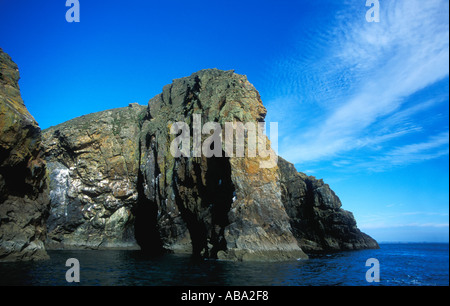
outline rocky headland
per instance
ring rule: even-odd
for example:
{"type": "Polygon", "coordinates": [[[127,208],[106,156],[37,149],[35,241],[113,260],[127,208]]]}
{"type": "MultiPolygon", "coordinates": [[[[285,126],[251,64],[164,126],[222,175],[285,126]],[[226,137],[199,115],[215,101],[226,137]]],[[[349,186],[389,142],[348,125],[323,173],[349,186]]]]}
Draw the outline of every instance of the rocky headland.
{"type": "MultiPolygon", "coordinates": [[[[227,154],[225,145],[214,148],[221,156],[208,157],[189,154],[175,158],[170,149],[176,135],[169,132],[175,122],[185,122],[192,132],[189,140],[195,143],[195,115],[203,122],[214,122],[223,126],[226,122],[258,123],[264,121],[266,112],[258,92],[245,76],[229,71],[207,69],[195,73],[188,77],[174,80],[144,106],[133,103],[125,107],[82,116],[40,132],[34,119],[27,125],[19,125],[15,130],[1,123],[0,185],[1,189],[0,208],[1,215],[0,234],[2,252],[9,245],[13,245],[24,228],[17,214],[30,215],[28,202],[38,212],[31,222],[34,235],[28,238],[28,244],[39,242],[42,250],[44,242],[47,249],[140,249],[152,253],[172,252],[189,253],[199,256],[230,260],[287,260],[307,257],[305,252],[369,248],[378,248],[376,241],[360,231],[352,214],[342,209],[340,200],[324,182],[297,172],[294,166],[280,157],[273,167],[261,167],[268,157],[250,156],[239,157],[227,154]],[[14,132],[29,137],[26,161],[12,163],[6,153],[24,147],[12,141],[7,148],[7,135],[14,132]],[[20,178],[31,185],[27,194],[14,192],[7,173],[16,173],[14,183],[20,178]],[[13,170],[18,164],[27,165],[23,174],[13,170]],[[33,133],[25,132],[25,127],[33,127],[33,133]]],[[[9,105],[19,94],[17,68],[6,54],[1,53],[3,58],[0,74],[0,86],[6,82],[7,65],[11,65],[14,84],[0,89],[1,115],[7,113],[22,114],[26,111],[13,111],[9,105]]],[[[211,135],[203,134],[199,136],[202,143],[211,135]]],[[[258,140],[268,141],[265,135],[258,135],[258,140]]],[[[26,110],[22,100],[19,106],[26,110]]]]}

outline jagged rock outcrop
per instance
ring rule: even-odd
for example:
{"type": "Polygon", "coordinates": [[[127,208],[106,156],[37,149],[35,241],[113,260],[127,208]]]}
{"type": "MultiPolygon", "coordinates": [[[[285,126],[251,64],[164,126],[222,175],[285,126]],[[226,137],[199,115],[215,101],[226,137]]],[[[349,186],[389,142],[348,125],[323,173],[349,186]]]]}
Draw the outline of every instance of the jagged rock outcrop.
{"type": "Polygon", "coordinates": [[[303,250],[307,252],[318,251],[327,251],[348,250],[378,248],[377,242],[369,236],[363,233],[357,228],[356,221],[352,213],[341,208],[342,204],[339,198],[322,179],[318,180],[313,177],[297,171],[293,165],[280,157],[278,163],[281,175],[282,195],[283,202],[290,219],[294,234],[303,250]]]}
{"type": "MultiPolygon", "coordinates": [[[[321,182],[297,172],[293,166],[280,158],[279,165],[273,162],[274,152],[266,146],[267,137],[256,128],[255,134],[259,152],[264,149],[266,154],[249,155],[250,137],[243,142],[231,137],[232,152],[227,145],[226,123],[245,124],[247,128],[264,120],[266,112],[257,91],[244,76],[228,71],[208,69],[174,81],[163,88],[162,93],[151,99],[146,108],[133,103],[128,107],[83,116],[43,131],[43,139],[51,184],[51,209],[48,221],[48,236],[47,245],[51,248],[141,248],[150,252],[169,250],[175,252],[187,252],[206,257],[233,260],[281,260],[307,257],[303,250],[331,250],[376,247],[376,242],[358,230],[352,214],[341,209],[339,200],[329,187],[321,182]],[[238,148],[244,148],[245,156],[237,155],[238,148]],[[211,157],[205,156],[204,149],[216,154],[211,157]],[[217,134],[209,129],[214,126],[222,130],[217,134]],[[181,139],[180,129],[189,135],[181,139]],[[178,148],[181,156],[174,154],[174,148],[178,148]],[[209,121],[217,125],[201,126],[209,121]],[[184,147],[187,139],[188,148],[184,147]]],[[[246,130],[245,136],[253,135],[251,130],[246,130]]]]}
{"type": "Polygon", "coordinates": [[[48,257],[44,247],[46,228],[45,221],[48,214],[48,183],[46,177],[46,166],[42,154],[40,128],[25,106],[20,93],[18,82],[20,77],[18,67],[6,53],[0,48],[0,261],[31,260],[44,259],[48,257]]]}

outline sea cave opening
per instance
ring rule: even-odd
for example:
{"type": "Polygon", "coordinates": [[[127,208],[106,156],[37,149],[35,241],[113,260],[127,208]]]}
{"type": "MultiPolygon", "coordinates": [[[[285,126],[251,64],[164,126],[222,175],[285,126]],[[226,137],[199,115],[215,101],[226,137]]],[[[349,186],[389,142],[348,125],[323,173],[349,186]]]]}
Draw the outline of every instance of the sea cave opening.
{"type": "Polygon", "coordinates": [[[231,176],[231,167],[229,158],[223,157],[211,157],[198,163],[194,163],[191,175],[186,177],[183,181],[178,178],[175,187],[175,198],[183,219],[189,231],[192,247],[192,255],[196,257],[217,258],[217,253],[222,250],[225,251],[227,247],[224,230],[229,223],[228,214],[231,207],[235,190],[231,176]]]}
{"type": "Polygon", "coordinates": [[[138,199],[136,205],[131,209],[135,219],[134,222],[134,233],[137,244],[145,254],[154,255],[159,255],[165,252],[158,228],[157,221],[158,208],[156,203],[148,199],[147,198],[144,193],[143,176],[141,172],[139,172],[138,179],[138,199]]]}

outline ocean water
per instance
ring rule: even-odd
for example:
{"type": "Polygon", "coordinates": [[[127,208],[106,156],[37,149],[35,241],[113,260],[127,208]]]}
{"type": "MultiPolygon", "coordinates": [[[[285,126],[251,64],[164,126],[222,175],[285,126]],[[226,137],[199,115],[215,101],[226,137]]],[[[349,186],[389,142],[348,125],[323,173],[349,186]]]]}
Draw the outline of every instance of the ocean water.
{"type": "Polygon", "coordinates": [[[100,286],[320,286],[324,285],[341,286],[449,286],[449,244],[436,244],[432,243],[412,244],[381,244],[379,250],[369,250],[351,251],[312,255],[306,260],[270,263],[244,262],[231,262],[212,260],[194,260],[191,256],[170,254],[156,258],[148,257],[138,251],[49,251],[50,260],[38,262],[0,263],[0,285],[72,286],[77,285],[100,286]],[[80,266],[80,283],[70,283],[66,282],[66,271],[71,268],[64,265],[69,257],[78,259],[80,266]],[[369,258],[376,258],[379,263],[379,282],[366,282],[366,272],[372,267],[365,264],[369,258]]]}

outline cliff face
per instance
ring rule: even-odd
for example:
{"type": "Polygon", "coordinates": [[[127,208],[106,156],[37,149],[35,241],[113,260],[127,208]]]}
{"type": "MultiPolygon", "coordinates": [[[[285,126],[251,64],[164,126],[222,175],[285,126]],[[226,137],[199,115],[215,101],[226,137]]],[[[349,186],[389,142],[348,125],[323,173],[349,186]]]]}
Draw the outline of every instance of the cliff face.
{"type": "MultiPolygon", "coordinates": [[[[341,203],[332,190],[321,181],[297,172],[293,166],[279,157],[278,164],[269,165],[275,152],[268,150],[269,157],[252,156],[247,153],[242,157],[237,155],[239,143],[236,137],[232,142],[233,152],[227,147],[225,126],[227,122],[256,124],[264,121],[266,111],[256,90],[246,77],[233,72],[211,69],[198,72],[164,87],[162,93],[149,101],[148,108],[133,104],[128,107],[87,115],[45,130],[43,134],[45,154],[49,166],[51,193],[51,209],[48,221],[48,248],[141,248],[150,252],[172,251],[192,253],[206,257],[236,260],[279,260],[307,257],[303,251],[350,249],[378,247],[376,242],[358,230],[352,214],[341,209],[341,203]],[[176,157],[173,153],[174,139],[179,138],[178,122],[182,122],[187,133],[188,148],[184,143],[177,144],[182,154],[176,157]],[[203,124],[214,121],[223,131],[216,136],[222,143],[211,142],[213,132],[203,124]],[[207,148],[216,153],[212,158],[204,155],[207,148]],[[196,151],[194,144],[200,144],[202,152],[196,151]]],[[[258,142],[266,143],[267,137],[256,132],[258,142]]],[[[246,140],[240,147],[249,149],[251,144],[246,140]]]]}
{"type": "Polygon", "coordinates": [[[352,213],[341,208],[342,204],[338,197],[323,180],[318,180],[311,176],[306,175],[296,171],[294,165],[279,157],[278,164],[281,175],[282,197],[286,210],[289,216],[294,235],[304,251],[326,251],[349,250],[379,248],[377,242],[369,236],[363,233],[357,228],[356,221],[352,213]]]}
{"type": "Polygon", "coordinates": [[[9,56],[0,49],[0,261],[33,260],[47,258],[43,242],[45,238],[46,227],[45,222],[48,212],[48,183],[46,177],[46,165],[42,157],[41,138],[41,132],[39,126],[27,110],[21,97],[18,82],[20,77],[17,65],[13,62],[9,56]]]}
{"type": "Polygon", "coordinates": [[[139,145],[140,127],[147,108],[131,103],[129,107],[105,111],[80,117],[46,130],[43,134],[44,152],[48,165],[50,181],[50,194],[51,204],[50,215],[47,222],[48,228],[47,248],[138,248],[134,236],[134,219],[131,211],[138,199],[137,184],[140,152],[139,145]]]}
{"type": "MultiPolygon", "coordinates": [[[[141,162],[142,184],[145,200],[140,204],[156,214],[157,223],[155,236],[160,238],[163,246],[171,250],[191,250],[195,254],[216,258],[244,260],[257,259],[280,259],[305,257],[292,234],[289,221],[281,200],[278,167],[263,168],[259,165],[266,160],[260,157],[252,157],[247,154],[243,157],[225,156],[225,141],[217,150],[219,156],[206,158],[204,152],[198,157],[193,157],[192,151],[186,152],[191,156],[174,158],[169,149],[174,136],[169,133],[169,126],[177,122],[185,122],[191,131],[190,142],[194,144],[195,115],[204,124],[208,122],[217,122],[223,130],[226,122],[254,123],[263,121],[266,111],[262,104],[259,94],[243,75],[236,75],[233,71],[203,70],[188,77],[176,80],[171,84],[164,87],[163,93],[150,100],[148,118],[143,125],[141,144],[141,162]]],[[[201,144],[205,143],[209,136],[209,132],[201,136],[201,144]]],[[[143,241],[145,246],[153,247],[155,243],[143,241]]],[[[266,139],[263,135],[257,136],[266,139]]]]}

